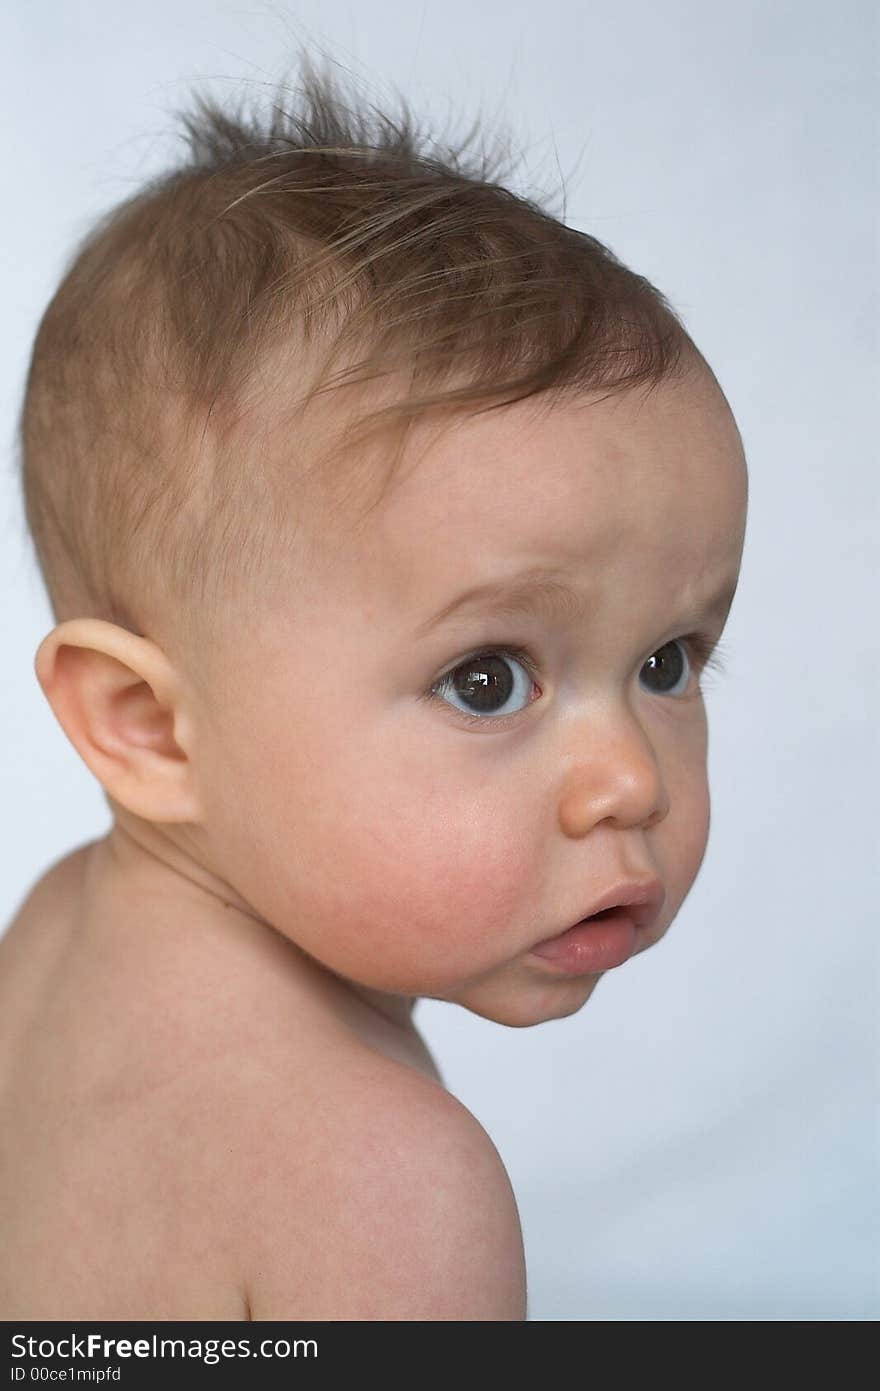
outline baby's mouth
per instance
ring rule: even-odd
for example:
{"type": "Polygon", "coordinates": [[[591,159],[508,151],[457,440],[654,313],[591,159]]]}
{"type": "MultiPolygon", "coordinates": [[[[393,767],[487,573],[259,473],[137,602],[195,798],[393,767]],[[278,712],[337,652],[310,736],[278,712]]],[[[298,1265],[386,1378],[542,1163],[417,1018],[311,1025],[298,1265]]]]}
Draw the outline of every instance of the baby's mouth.
{"type": "Polygon", "coordinates": [[[621,965],[633,955],[636,949],[638,932],[634,919],[624,906],[602,910],[580,921],[561,933],[540,943],[530,953],[568,975],[595,974],[621,965]]]}
{"type": "Polygon", "coordinates": [[[665,899],[665,892],[660,879],[643,877],[619,882],[600,897],[594,911],[567,929],[533,947],[530,954],[567,974],[595,974],[622,964],[639,949],[639,933],[648,930],[656,922],[665,899]]]}

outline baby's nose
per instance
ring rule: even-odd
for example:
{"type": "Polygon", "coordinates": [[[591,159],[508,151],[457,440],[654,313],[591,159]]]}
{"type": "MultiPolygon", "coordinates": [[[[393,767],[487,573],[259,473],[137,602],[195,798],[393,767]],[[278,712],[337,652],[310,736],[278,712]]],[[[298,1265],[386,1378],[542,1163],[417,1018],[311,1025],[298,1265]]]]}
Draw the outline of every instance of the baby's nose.
{"type": "Polygon", "coordinates": [[[636,720],[618,724],[613,732],[606,723],[599,738],[594,725],[566,776],[559,803],[560,826],[567,835],[578,838],[587,835],[593,827],[603,821],[610,821],[621,828],[652,828],[668,814],[669,798],[658,756],[636,720]]]}

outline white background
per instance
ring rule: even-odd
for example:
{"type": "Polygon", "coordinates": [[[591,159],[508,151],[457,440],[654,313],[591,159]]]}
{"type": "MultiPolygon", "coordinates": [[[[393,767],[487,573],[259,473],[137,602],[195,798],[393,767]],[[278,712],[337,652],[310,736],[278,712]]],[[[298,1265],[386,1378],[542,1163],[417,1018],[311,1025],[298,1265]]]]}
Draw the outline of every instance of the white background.
{"type": "Polygon", "coordinates": [[[237,4],[224,0],[153,0],[149,7],[108,0],[5,2],[0,60],[3,143],[0,548],[3,757],[0,922],[6,922],[36,877],[56,858],[109,827],[100,789],[58,726],[33,674],[33,655],[53,621],[24,533],[16,476],[15,423],[32,336],[73,244],[99,212],[128,195],[174,153],[172,113],[196,83],[232,95],[244,80],[271,85],[293,63],[300,40],[318,43],[387,103],[396,85],[430,124],[462,135],[476,116],[509,129],[525,157],[515,190],[547,198],[555,213],[564,176],[568,223],[596,235],[668,295],[715,370],[740,423],[750,468],[750,512],[742,579],[725,637],[729,671],[708,689],[713,820],[709,849],[696,885],[664,942],[606,977],[580,1015],[527,1030],[506,1029],[434,1001],[419,1004],[416,1015],[452,1089],[487,1127],[505,1160],[521,1207],[533,1319],[870,1319],[878,1316],[878,851],[877,472],[877,114],[877,7],[870,1],[766,3],[750,0],[485,1],[237,4]]]}

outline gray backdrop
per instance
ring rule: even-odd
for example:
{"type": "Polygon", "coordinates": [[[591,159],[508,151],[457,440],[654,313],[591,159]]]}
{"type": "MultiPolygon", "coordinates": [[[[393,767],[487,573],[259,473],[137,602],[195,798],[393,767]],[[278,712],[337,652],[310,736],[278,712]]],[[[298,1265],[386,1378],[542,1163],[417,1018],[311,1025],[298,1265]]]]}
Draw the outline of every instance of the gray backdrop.
{"type": "Polygon", "coordinates": [[[877,76],[877,8],[873,3],[760,0],[576,0],[470,0],[237,4],[224,0],[153,0],[149,7],[108,0],[5,0],[0,78],[4,139],[2,453],[0,484],[3,775],[0,924],[51,860],[109,827],[99,787],[64,736],[34,678],[33,654],[53,621],[24,537],[14,466],[14,427],[32,335],[73,243],[96,215],[165,164],[173,108],[198,79],[229,93],[241,78],[272,84],[303,37],[324,46],[383,98],[395,82],[434,125],[463,132],[478,113],[509,128],[525,157],[516,190],[554,197],[565,175],[568,222],[597,235],[670,297],[720,378],[740,423],[750,467],[750,515],[742,579],[724,640],[729,668],[708,690],[713,821],[709,850],[693,891],[663,944],[607,976],[580,1015],[527,1030],[506,1029],[434,1001],[419,1004],[416,1015],[453,1090],[489,1130],[505,1161],[521,1205],[533,1319],[870,1319],[878,1314],[877,794],[878,686],[875,555],[878,535],[876,419],[868,404],[877,387],[877,122],[868,87],[877,76]]]}

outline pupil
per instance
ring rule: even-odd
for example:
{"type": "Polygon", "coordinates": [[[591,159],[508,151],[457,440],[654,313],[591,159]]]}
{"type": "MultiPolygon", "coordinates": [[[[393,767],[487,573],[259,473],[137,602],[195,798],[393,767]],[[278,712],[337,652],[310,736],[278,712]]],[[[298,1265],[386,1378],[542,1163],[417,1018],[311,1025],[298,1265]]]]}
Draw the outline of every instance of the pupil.
{"type": "Polygon", "coordinates": [[[455,675],[454,686],[457,693],[477,710],[493,710],[504,704],[511,694],[513,683],[508,665],[501,659],[490,655],[472,659],[464,666],[460,667],[455,675]]]}
{"type": "Polygon", "coordinates": [[[684,668],[684,664],[680,645],[676,642],[670,642],[653,654],[646,665],[654,674],[660,672],[662,685],[662,676],[668,677],[668,684],[661,688],[668,689],[673,687],[680,681],[684,668]]]}

